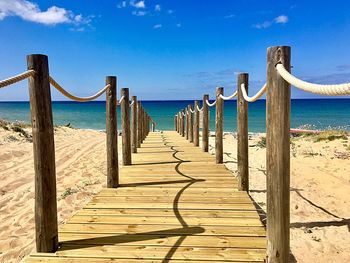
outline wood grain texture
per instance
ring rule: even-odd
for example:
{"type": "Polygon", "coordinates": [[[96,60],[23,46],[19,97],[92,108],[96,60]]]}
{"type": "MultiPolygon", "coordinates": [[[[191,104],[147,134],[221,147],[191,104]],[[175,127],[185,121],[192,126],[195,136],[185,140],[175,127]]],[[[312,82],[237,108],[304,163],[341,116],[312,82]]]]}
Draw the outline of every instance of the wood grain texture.
{"type": "Polygon", "coordinates": [[[58,247],[57,217],[56,184],[55,152],[51,97],[49,78],[48,57],[44,55],[29,55],[27,58],[28,70],[35,70],[34,76],[29,79],[29,90],[32,130],[34,160],[35,182],[35,219],[36,241],[36,248],[38,252],[54,252],[58,247]]]}
{"type": "Polygon", "coordinates": [[[116,76],[106,76],[106,85],[110,85],[106,92],[106,133],[107,155],[107,187],[113,188],[118,187],[119,183],[119,174],[118,151],[118,141],[117,118],[117,101],[116,80],[116,76]]]}
{"type": "Polygon", "coordinates": [[[137,154],[133,154],[133,166],[122,166],[120,172],[121,186],[115,189],[105,188],[61,227],[59,233],[60,247],[56,254],[37,254],[25,259],[25,262],[53,262],[53,257],[60,262],[73,262],[77,258],[87,262],[100,262],[97,260],[114,260],[118,262],[167,262],[172,260],[198,262],[264,262],[266,251],[266,231],[259,217],[264,213],[261,209],[257,209],[247,192],[237,190],[237,180],[223,164],[214,164],[214,157],[195,146],[175,131],[150,132],[137,154]],[[202,161],[210,158],[210,162],[202,161]]]}
{"type": "Polygon", "coordinates": [[[267,204],[268,218],[267,222],[268,236],[268,262],[288,262],[289,258],[290,238],[289,228],[290,226],[290,128],[290,84],[285,81],[278,73],[275,67],[276,63],[282,63],[287,70],[290,71],[290,60],[291,52],[290,47],[284,46],[277,46],[275,47],[270,47],[267,52],[267,97],[266,108],[267,116],[266,121],[267,125],[266,144],[267,194],[267,204]]]}
{"type": "Polygon", "coordinates": [[[189,117],[188,115],[189,120],[188,123],[188,127],[189,137],[188,138],[189,142],[193,142],[193,114],[191,113],[192,107],[191,103],[189,106],[188,104],[188,111],[189,117]]]}
{"type": "Polygon", "coordinates": [[[137,132],[138,128],[137,126],[138,122],[137,118],[138,114],[137,109],[137,96],[132,96],[132,103],[133,101],[132,110],[132,114],[131,112],[132,119],[131,138],[131,143],[132,153],[137,153],[137,143],[138,145],[137,136],[137,132]]]}
{"type": "Polygon", "coordinates": [[[137,103],[137,148],[139,148],[141,147],[142,137],[142,110],[141,103],[139,100],[137,103]]]}
{"type": "Polygon", "coordinates": [[[121,91],[121,96],[125,96],[121,104],[122,127],[122,161],[123,165],[131,165],[132,162],[131,157],[131,146],[130,125],[130,120],[129,93],[129,89],[127,88],[122,88],[121,91]]]}
{"type": "Polygon", "coordinates": [[[219,97],[221,93],[223,96],[223,88],[219,86],[216,90],[216,119],[215,123],[216,127],[215,134],[215,149],[216,163],[218,164],[223,163],[223,99],[219,97]]]}
{"type": "Polygon", "coordinates": [[[193,131],[193,142],[194,146],[199,146],[199,113],[198,109],[199,105],[199,101],[198,103],[197,99],[194,103],[194,114],[193,131]]]}
{"type": "Polygon", "coordinates": [[[203,103],[202,101],[203,107],[203,115],[202,125],[203,123],[202,132],[202,149],[204,152],[208,152],[209,148],[209,108],[206,102],[208,99],[209,101],[209,95],[207,94],[206,93],[203,97],[203,103]]]}
{"type": "Polygon", "coordinates": [[[237,75],[237,88],[238,92],[237,97],[237,162],[238,182],[238,186],[239,190],[245,191],[249,191],[249,166],[248,155],[249,157],[248,148],[249,150],[248,141],[248,103],[243,97],[242,92],[240,88],[241,84],[244,84],[248,94],[248,77],[249,77],[247,73],[242,73],[237,75]]]}

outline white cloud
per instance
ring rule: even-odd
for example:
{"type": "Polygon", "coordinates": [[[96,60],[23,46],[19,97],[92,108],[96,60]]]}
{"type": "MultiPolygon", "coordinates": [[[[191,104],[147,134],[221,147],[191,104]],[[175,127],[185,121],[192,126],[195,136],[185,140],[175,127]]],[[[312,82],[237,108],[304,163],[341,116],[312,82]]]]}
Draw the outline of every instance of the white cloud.
{"type": "Polygon", "coordinates": [[[274,19],[275,23],[279,23],[284,24],[288,22],[288,17],[285,15],[281,15],[279,16],[274,19]]]}
{"type": "Polygon", "coordinates": [[[27,21],[39,23],[47,25],[54,25],[64,23],[85,24],[91,21],[90,17],[87,22],[81,15],[74,15],[72,11],[66,10],[66,9],[54,6],[50,7],[45,11],[41,11],[39,7],[36,3],[24,0],[13,0],[9,1],[5,0],[0,0],[0,20],[2,20],[8,16],[17,16],[27,21]]]}
{"type": "Polygon", "coordinates": [[[161,10],[161,6],[158,4],[156,4],[154,9],[156,9],[154,10],[160,12],[161,10]]]}
{"type": "Polygon", "coordinates": [[[158,29],[163,27],[162,26],[161,24],[157,24],[153,26],[154,29],[158,29]]]}
{"type": "Polygon", "coordinates": [[[233,14],[228,15],[224,16],[225,19],[233,18],[236,16],[233,14]]]}
{"type": "Polygon", "coordinates": [[[148,13],[145,11],[137,10],[133,10],[135,11],[132,11],[132,15],[139,16],[144,16],[148,13]]]}
{"type": "Polygon", "coordinates": [[[146,7],[145,2],[146,1],[142,0],[138,2],[137,2],[133,0],[131,2],[130,0],[130,5],[136,8],[139,8],[144,9],[146,7]]]}
{"type": "Polygon", "coordinates": [[[258,29],[262,29],[270,27],[272,24],[272,22],[270,21],[265,21],[261,23],[258,23],[254,25],[253,26],[258,29]]]}
{"type": "Polygon", "coordinates": [[[125,1],[120,2],[117,6],[117,8],[125,8],[127,6],[127,2],[125,1]]]}
{"type": "Polygon", "coordinates": [[[285,15],[281,15],[277,17],[273,19],[275,20],[269,21],[265,21],[261,23],[254,24],[253,27],[257,28],[258,29],[264,29],[269,27],[273,25],[274,24],[286,24],[288,21],[289,20],[287,16],[285,15]]]}

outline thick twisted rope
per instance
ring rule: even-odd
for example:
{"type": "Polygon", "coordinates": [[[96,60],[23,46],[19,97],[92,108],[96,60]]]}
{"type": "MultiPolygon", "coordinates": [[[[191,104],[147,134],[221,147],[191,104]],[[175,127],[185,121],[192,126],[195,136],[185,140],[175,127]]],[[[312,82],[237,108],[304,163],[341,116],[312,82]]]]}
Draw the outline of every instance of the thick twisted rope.
{"type": "Polygon", "coordinates": [[[294,76],[287,71],[284,67],[283,64],[280,63],[276,65],[276,69],[282,78],[289,83],[294,86],[298,88],[307,92],[324,95],[330,95],[334,96],[339,95],[350,95],[350,83],[337,84],[333,85],[326,85],[310,83],[299,79],[294,76]]]}
{"type": "Polygon", "coordinates": [[[242,93],[244,99],[248,102],[255,102],[257,100],[261,97],[262,97],[265,92],[266,92],[267,88],[266,82],[263,86],[254,96],[250,97],[247,94],[244,83],[243,82],[240,86],[242,93]]]}
{"type": "Polygon", "coordinates": [[[0,88],[1,88],[14,84],[32,76],[36,73],[35,72],[34,70],[29,70],[22,73],[6,79],[0,81],[0,88]]]}
{"type": "Polygon", "coordinates": [[[129,105],[130,108],[134,103],[136,101],[133,100],[129,105]]]}
{"type": "Polygon", "coordinates": [[[119,99],[118,104],[119,105],[120,105],[124,99],[124,95],[119,99]]]}
{"type": "Polygon", "coordinates": [[[195,111],[191,109],[190,110],[191,113],[195,113],[195,111]]]}
{"type": "Polygon", "coordinates": [[[197,110],[200,112],[203,111],[203,105],[202,108],[199,108],[198,104],[197,106],[197,110]]]}
{"type": "Polygon", "coordinates": [[[211,107],[215,105],[216,105],[216,100],[212,103],[211,103],[207,100],[205,101],[208,106],[211,107]]]}
{"type": "Polygon", "coordinates": [[[62,94],[68,98],[79,102],[88,102],[94,100],[102,95],[110,86],[110,84],[108,84],[98,92],[95,94],[91,96],[87,97],[78,97],[74,95],[73,95],[64,89],[50,76],[49,77],[49,81],[53,87],[54,87],[62,94]]]}
{"type": "Polygon", "coordinates": [[[223,96],[225,95],[220,94],[219,97],[224,100],[230,100],[237,96],[237,89],[232,95],[228,96],[223,96]]]}

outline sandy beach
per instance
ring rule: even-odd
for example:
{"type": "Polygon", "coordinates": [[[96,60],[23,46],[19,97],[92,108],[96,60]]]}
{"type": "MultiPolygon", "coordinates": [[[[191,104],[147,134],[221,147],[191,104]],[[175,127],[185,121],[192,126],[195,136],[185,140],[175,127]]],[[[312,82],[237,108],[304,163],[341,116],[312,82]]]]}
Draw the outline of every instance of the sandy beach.
{"type": "MultiPolygon", "coordinates": [[[[350,257],[350,242],[349,233],[350,203],[349,199],[350,179],[350,157],[349,138],[342,138],[331,141],[327,140],[315,142],[313,137],[299,138],[292,138],[291,149],[291,245],[292,261],[303,262],[346,262],[350,257]]],[[[34,234],[34,179],[32,145],[30,135],[30,127],[23,128],[24,132],[10,127],[9,129],[0,128],[0,163],[2,167],[0,177],[1,182],[0,191],[0,262],[18,262],[35,249],[34,234]]],[[[71,215],[89,201],[93,195],[105,186],[106,165],[105,144],[105,133],[91,130],[82,130],[65,127],[55,127],[55,134],[58,208],[59,212],[59,224],[63,224],[71,215]]],[[[259,205],[266,211],[266,203],[265,148],[262,138],[265,134],[252,134],[250,138],[250,194],[259,205]]],[[[231,134],[225,134],[224,149],[224,159],[227,166],[236,176],[236,137],[231,134]]],[[[214,152],[214,137],[210,137],[210,152],[214,152]]]]}

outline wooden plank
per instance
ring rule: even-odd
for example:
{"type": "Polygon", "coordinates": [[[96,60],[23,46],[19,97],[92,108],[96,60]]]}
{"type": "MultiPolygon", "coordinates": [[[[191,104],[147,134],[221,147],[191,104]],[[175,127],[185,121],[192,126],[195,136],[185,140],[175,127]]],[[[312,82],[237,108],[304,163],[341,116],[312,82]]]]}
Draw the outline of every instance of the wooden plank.
{"type": "Polygon", "coordinates": [[[187,258],[191,258],[191,260],[213,260],[226,262],[233,258],[242,261],[255,261],[253,260],[261,261],[265,256],[265,249],[248,249],[226,248],[202,248],[194,247],[190,248],[182,247],[176,247],[172,248],[160,246],[111,246],[107,245],[101,246],[91,246],[67,245],[63,244],[62,247],[55,253],[60,256],[82,256],[96,258],[113,258],[117,259],[122,258],[126,259],[131,258],[137,258],[141,260],[146,259],[144,258],[159,260],[173,259],[178,260],[182,260],[187,258]]]}
{"type": "MultiPolygon", "coordinates": [[[[132,216],[136,217],[143,216],[151,217],[151,216],[174,217],[175,215],[173,209],[133,209],[128,208],[124,209],[83,209],[77,212],[76,215],[103,215],[114,216],[127,217],[132,216]]],[[[243,218],[259,218],[259,215],[257,211],[228,210],[207,210],[203,209],[199,210],[197,209],[193,210],[187,209],[188,210],[179,209],[178,211],[183,217],[190,218],[194,217],[219,218],[232,218],[236,217],[243,218]]]]}
{"type": "Polygon", "coordinates": [[[205,226],[204,228],[196,226],[192,227],[179,227],[179,225],[150,225],[134,224],[130,225],[126,224],[125,225],[119,224],[71,224],[67,223],[67,224],[61,226],[59,232],[62,233],[78,232],[83,233],[101,233],[120,234],[125,233],[142,234],[151,234],[182,235],[187,235],[191,232],[195,232],[196,235],[201,235],[206,236],[210,235],[237,236],[266,236],[265,228],[260,226],[251,226],[247,227],[237,226],[205,226]]]}
{"type": "MultiPolygon", "coordinates": [[[[153,235],[124,235],[102,234],[91,234],[69,233],[60,233],[59,238],[59,242],[65,244],[103,245],[132,245],[155,246],[159,245],[164,246],[174,246],[179,237],[177,236],[153,235]]],[[[182,247],[211,247],[234,248],[262,248],[262,249],[266,248],[266,237],[249,237],[215,236],[206,236],[205,238],[197,236],[187,236],[181,244],[182,247]]]]}

